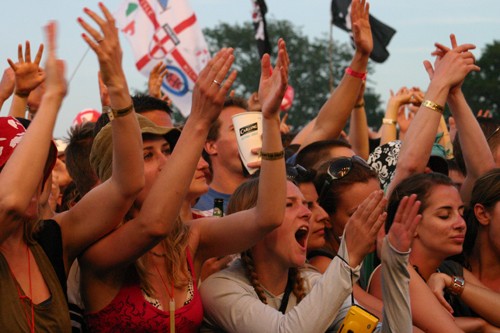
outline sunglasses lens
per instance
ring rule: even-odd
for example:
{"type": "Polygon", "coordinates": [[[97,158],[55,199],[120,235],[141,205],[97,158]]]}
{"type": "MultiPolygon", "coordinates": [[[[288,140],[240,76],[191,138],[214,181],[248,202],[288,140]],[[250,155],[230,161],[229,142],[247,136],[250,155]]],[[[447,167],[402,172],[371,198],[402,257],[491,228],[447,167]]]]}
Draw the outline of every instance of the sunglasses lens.
{"type": "Polygon", "coordinates": [[[328,168],[328,173],[332,178],[333,179],[340,179],[344,177],[348,174],[352,167],[352,160],[349,158],[344,158],[333,161],[328,168]]]}

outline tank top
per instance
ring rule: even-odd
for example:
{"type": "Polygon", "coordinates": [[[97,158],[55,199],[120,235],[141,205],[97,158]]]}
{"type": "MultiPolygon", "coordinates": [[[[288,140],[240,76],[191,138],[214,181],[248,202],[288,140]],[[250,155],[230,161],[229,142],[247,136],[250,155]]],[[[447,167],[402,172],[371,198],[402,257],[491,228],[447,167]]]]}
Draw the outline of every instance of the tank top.
{"type": "MultiPolygon", "coordinates": [[[[119,333],[152,332],[169,332],[169,312],[162,311],[151,304],[144,298],[137,275],[131,281],[125,282],[116,297],[105,307],[101,310],[94,313],[86,313],[87,326],[91,332],[115,332],[119,333]]],[[[198,332],[202,322],[203,316],[203,309],[199,292],[197,287],[192,258],[188,249],[186,249],[187,259],[194,285],[194,296],[190,303],[179,308],[175,312],[175,322],[176,332],[186,333],[193,332],[198,332]]]]}
{"type": "MultiPolygon", "coordinates": [[[[34,304],[35,324],[35,332],[71,332],[71,328],[68,309],[65,297],[57,276],[49,260],[40,246],[36,243],[29,247],[37,264],[47,285],[51,295],[49,299],[39,304],[34,304]]],[[[31,310],[31,304],[29,299],[19,299],[18,289],[23,297],[25,294],[17,282],[10,273],[10,269],[4,256],[0,252],[0,330],[3,332],[30,332],[31,315],[27,319],[26,312],[31,310]]]]}

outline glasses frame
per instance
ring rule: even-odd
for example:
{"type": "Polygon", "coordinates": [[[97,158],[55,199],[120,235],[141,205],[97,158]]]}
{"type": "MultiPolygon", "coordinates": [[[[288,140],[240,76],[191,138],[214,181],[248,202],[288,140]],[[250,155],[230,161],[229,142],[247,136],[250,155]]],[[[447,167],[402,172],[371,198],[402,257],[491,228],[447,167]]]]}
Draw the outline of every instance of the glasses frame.
{"type": "Polygon", "coordinates": [[[324,182],[318,197],[318,202],[320,203],[324,200],[324,196],[327,190],[331,186],[333,181],[341,179],[345,177],[349,174],[352,169],[354,160],[358,162],[362,166],[368,169],[373,170],[373,169],[364,159],[357,155],[353,155],[352,157],[344,157],[338,158],[330,162],[326,172],[329,177],[324,182]]]}

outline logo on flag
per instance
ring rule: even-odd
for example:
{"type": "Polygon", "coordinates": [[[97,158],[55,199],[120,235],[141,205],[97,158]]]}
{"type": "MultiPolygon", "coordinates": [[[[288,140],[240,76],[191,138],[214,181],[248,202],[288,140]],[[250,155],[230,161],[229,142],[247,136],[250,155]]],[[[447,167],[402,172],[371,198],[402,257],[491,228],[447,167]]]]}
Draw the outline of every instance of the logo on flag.
{"type": "Polygon", "coordinates": [[[171,1],[167,0],[125,0],[115,15],[118,26],[131,44],[137,69],[148,78],[151,70],[159,61],[163,62],[167,65],[168,73],[162,85],[163,91],[170,96],[174,104],[184,116],[190,115],[192,91],[199,73],[207,63],[210,58],[206,42],[197,21],[196,16],[186,0],[171,1]]]}

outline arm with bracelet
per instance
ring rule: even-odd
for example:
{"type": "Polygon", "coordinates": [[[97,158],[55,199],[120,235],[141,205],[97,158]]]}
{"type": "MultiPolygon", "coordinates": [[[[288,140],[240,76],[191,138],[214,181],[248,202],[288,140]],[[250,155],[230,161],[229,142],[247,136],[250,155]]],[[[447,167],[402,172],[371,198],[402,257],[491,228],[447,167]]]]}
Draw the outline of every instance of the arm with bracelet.
{"type": "Polygon", "coordinates": [[[418,111],[409,128],[402,145],[393,181],[389,184],[388,193],[389,196],[394,187],[402,180],[413,174],[424,171],[430,155],[439,123],[444,112],[444,105],[448,96],[450,89],[459,84],[468,73],[479,68],[466,59],[471,56],[467,51],[475,46],[471,44],[464,44],[447,53],[435,61],[435,69],[429,61],[424,62],[425,67],[431,79],[431,81],[418,111]]]}
{"type": "Polygon", "coordinates": [[[104,14],[104,18],[99,17],[96,13],[89,9],[83,10],[100,28],[95,30],[85,21],[81,17],[77,20],[86,32],[82,36],[84,40],[95,53],[99,62],[100,72],[102,79],[108,90],[110,101],[110,124],[105,125],[111,127],[112,139],[108,144],[108,149],[112,150],[113,159],[109,161],[111,173],[110,177],[85,195],[78,203],[69,210],[56,216],[55,220],[61,225],[63,240],[68,239],[66,260],[65,264],[70,265],[73,259],[91,244],[115,228],[122,220],[138,194],[144,186],[144,171],[142,153],[142,141],[140,129],[133,109],[132,100],[129,94],[128,85],[122,67],[122,53],[113,17],[104,5],[100,4],[100,8],[104,14]]]}
{"type": "Polygon", "coordinates": [[[432,274],[427,283],[437,298],[443,306],[451,312],[452,309],[443,296],[443,292],[445,291],[459,298],[479,316],[493,325],[500,327],[500,314],[498,310],[500,307],[500,294],[483,285],[472,273],[464,268],[464,276],[452,276],[442,273],[436,273],[432,274]]]}
{"type": "Polygon", "coordinates": [[[311,127],[308,125],[302,130],[309,130],[309,134],[305,137],[298,135],[298,137],[302,137],[303,142],[292,141],[292,143],[300,143],[302,148],[309,144],[317,141],[338,138],[348,119],[356,103],[363,81],[365,81],[367,76],[367,68],[369,56],[373,48],[373,43],[371,29],[369,21],[369,8],[362,2],[351,8],[351,17],[353,37],[356,48],[355,53],[349,67],[345,70],[345,74],[337,88],[333,91],[331,95],[321,108],[311,127]]]}

